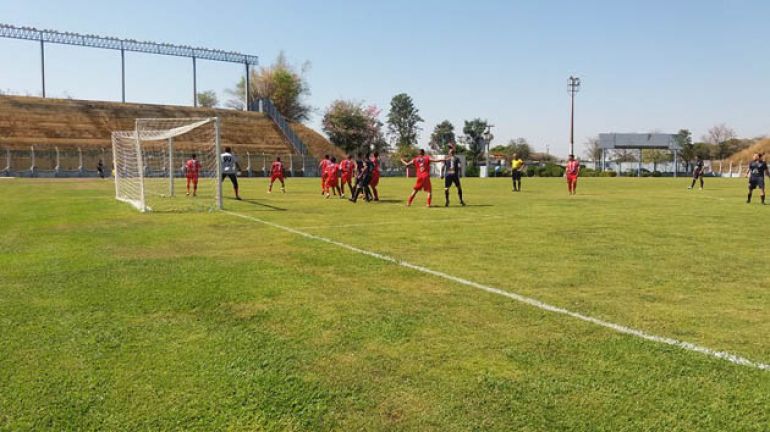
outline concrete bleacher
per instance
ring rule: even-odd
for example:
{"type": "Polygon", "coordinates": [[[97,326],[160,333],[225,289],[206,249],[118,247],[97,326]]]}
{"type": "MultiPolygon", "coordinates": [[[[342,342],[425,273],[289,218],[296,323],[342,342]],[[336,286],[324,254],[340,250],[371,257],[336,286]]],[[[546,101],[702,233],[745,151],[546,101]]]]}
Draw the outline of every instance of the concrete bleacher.
{"type": "MultiPolygon", "coordinates": [[[[97,160],[103,159],[107,167],[111,158],[111,132],[118,130],[133,130],[135,118],[179,118],[221,116],[221,146],[229,146],[242,157],[247,154],[259,159],[252,164],[261,168],[264,158],[279,155],[289,158],[299,158],[294,149],[272,120],[262,113],[228,110],[159,105],[44,98],[16,96],[0,96],[0,172],[7,166],[7,156],[11,157],[11,171],[25,172],[31,164],[31,148],[34,147],[37,167],[42,171],[53,170],[51,159],[58,147],[61,157],[61,166],[71,172],[76,171],[80,174],[94,173],[97,160]]],[[[324,136],[302,125],[296,124],[291,126],[306,142],[312,159],[329,152],[340,153],[324,136]]]]}

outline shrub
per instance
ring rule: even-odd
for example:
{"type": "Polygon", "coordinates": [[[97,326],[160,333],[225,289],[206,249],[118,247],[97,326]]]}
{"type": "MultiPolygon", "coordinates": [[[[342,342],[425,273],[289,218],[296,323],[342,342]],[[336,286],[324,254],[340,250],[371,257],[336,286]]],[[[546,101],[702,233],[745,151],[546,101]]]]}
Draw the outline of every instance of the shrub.
{"type": "Polygon", "coordinates": [[[480,171],[478,166],[469,164],[467,165],[466,166],[465,173],[465,177],[479,177],[480,171]]]}

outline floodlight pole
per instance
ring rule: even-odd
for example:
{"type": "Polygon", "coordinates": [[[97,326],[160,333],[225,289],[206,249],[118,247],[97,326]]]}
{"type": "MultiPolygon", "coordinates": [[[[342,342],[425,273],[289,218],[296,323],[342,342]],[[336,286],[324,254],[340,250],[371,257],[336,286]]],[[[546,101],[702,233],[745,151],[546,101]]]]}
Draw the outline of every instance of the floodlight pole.
{"type": "Polygon", "coordinates": [[[581,84],[580,77],[570,76],[568,85],[571,98],[571,104],[570,127],[570,139],[569,154],[574,154],[574,122],[575,100],[575,95],[579,92],[581,84]]]}
{"type": "Polygon", "coordinates": [[[244,96],[245,104],[245,111],[251,111],[250,102],[250,66],[248,62],[245,62],[245,92],[244,96]]]}
{"type": "Polygon", "coordinates": [[[126,103],[126,92],[125,71],[125,50],[123,46],[123,42],[121,42],[121,79],[122,99],[122,103],[126,103]]]}
{"type": "Polygon", "coordinates": [[[197,85],[197,66],[196,57],[194,56],[192,57],[193,75],[193,91],[194,107],[198,107],[197,85]]]}
{"type": "Polygon", "coordinates": [[[41,65],[41,75],[42,93],[42,97],[45,98],[46,96],[45,73],[45,47],[43,37],[41,33],[40,45],[41,65]]]}

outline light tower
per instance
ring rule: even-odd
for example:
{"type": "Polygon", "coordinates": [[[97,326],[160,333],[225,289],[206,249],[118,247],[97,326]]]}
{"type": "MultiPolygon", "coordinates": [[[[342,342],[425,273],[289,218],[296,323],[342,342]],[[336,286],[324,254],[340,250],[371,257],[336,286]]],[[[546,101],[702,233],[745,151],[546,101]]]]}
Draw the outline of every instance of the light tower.
{"type": "Polygon", "coordinates": [[[574,154],[574,121],[575,99],[575,95],[579,92],[581,84],[580,78],[575,76],[570,76],[569,79],[568,90],[571,96],[571,105],[570,128],[570,139],[569,154],[574,154]]]}

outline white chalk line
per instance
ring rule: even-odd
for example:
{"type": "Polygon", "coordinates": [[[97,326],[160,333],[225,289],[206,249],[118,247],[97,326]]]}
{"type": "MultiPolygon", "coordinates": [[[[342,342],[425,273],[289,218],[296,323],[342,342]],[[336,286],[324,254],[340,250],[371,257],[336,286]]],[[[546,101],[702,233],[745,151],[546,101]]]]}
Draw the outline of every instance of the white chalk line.
{"type": "MultiPolygon", "coordinates": [[[[293,229],[318,229],[347,228],[378,225],[386,225],[403,224],[403,221],[385,221],[383,222],[359,223],[353,224],[331,225],[301,226],[293,229]]],[[[432,223],[456,222],[460,223],[465,222],[477,222],[489,219],[500,219],[505,217],[503,216],[487,216],[483,219],[458,218],[454,219],[435,219],[427,220],[424,222],[434,224],[432,223]]]]}
{"type": "Polygon", "coordinates": [[[770,364],[761,363],[728,352],[720,351],[688,342],[666,337],[650,334],[640,330],[603,320],[548,304],[532,298],[475,282],[400,260],[389,256],[366,250],[330,239],[311,234],[289,227],[250,216],[228,211],[222,211],[227,214],[256,222],[304,237],[334,245],[357,253],[375,258],[420,272],[428,274],[494,294],[500,295],[543,310],[567,316],[613,330],[619,333],[634,336],[644,340],[676,347],[726,361],[737,365],[744,366],[766,371],[770,371],[770,364]]]}

